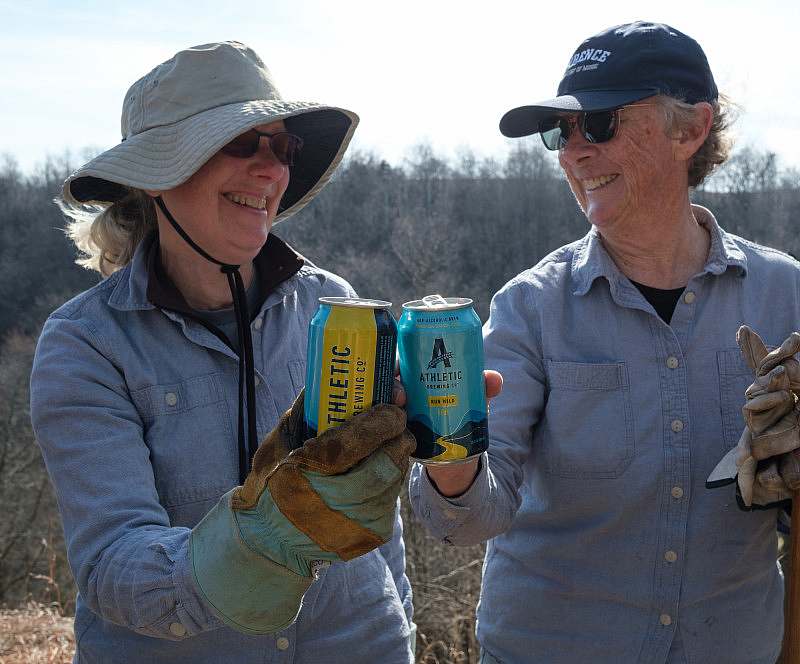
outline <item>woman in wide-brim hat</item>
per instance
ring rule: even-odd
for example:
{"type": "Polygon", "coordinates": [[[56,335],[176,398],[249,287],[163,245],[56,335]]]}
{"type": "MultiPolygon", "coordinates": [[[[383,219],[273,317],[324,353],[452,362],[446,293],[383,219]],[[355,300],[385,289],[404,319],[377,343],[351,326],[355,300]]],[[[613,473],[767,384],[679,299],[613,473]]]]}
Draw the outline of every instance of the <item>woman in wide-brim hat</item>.
{"type": "Polygon", "coordinates": [[[341,160],[359,119],[353,112],[331,106],[282,100],[263,62],[244,44],[224,41],[183,50],[135,83],[124,98],[121,142],[68,176],[59,203],[70,219],[69,233],[84,254],[80,261],[108,278],[55,311],[43,328],[32,372],[32,421],[59,500],[69,559],[80,592],[76,612],[76,662],[262,662],[282,655],[295,662],[372,662],[378,650],[384,663],[413,661],[413,624],[396,500],[413,446],[401,409],[381,405],[304,445],[300,432],[308,324],[321,297],[355,297],[348,282],[311,264],[270,232],[273,225],[301,209],[322,189],[341,160]]]}

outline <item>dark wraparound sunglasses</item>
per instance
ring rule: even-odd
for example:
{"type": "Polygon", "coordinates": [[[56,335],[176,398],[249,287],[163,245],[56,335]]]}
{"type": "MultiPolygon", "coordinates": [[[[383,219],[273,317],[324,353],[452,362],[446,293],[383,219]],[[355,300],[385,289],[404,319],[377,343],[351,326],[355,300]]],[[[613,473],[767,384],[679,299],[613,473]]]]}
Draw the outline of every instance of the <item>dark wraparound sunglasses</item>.
{"type": "Polygon", "coordinates": [[[540,121],[538,130],[546,148],[553,151],[565,148],[573,130],[573,126],[577,128],[587,141],[594,144],[607,142],[615,136],[619,123],[619,115],[623,109],[642,106],[650,106],[654,104],[631,104],[608,110],[578,113],[570,115],[554,116],[540,121]]]}
{"type": "Polygon", "coordinates": [[[222,153],[235,158],[249,158],[256,154],[262,137],[267,139],[271,151],[283,165],[293,166],[304,144],[302,138],[288,132],[267,133],[252,129],[235,138],[220,149],[222,153]]]}

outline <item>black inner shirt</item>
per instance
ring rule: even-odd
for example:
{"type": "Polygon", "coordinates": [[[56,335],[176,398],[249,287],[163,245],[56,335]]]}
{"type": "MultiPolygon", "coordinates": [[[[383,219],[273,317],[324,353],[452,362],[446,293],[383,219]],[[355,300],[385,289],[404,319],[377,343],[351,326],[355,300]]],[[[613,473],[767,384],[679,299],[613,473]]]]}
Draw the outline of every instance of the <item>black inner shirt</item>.
{"type": "Polygon", "coordinates": [[[660,289],[644,285],[632,280],[631,281],[656,311],[659,316],[669,325],[674,311],[681,296],[686,286],[674,289],[660,289]]]}

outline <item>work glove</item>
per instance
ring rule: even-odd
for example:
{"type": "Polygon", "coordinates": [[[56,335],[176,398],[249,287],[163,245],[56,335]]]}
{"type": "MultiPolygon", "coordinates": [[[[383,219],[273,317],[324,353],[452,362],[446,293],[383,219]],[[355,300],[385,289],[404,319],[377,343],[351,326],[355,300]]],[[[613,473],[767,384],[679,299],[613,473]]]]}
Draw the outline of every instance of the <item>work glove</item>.
{"type": "Polygon", "coordinates": [[[303,596],[315,578],[319,568],[334,561],[348,561],[388,542],[393,534],[396,501],[404,481],[416,442],[406,427],[405,411],[395,406],[381,403],[312,439],[303,441],[303,393],[258,448],[244,485],[229,491],[193,530],[190,536],[190,555],[194,577],[202,593],[225,624],[252,635],[277,632],[291,624],[299,612],[303,596]]]}
{"type": "Polygon", "coordinates": [[[755,374],[755,380],[746,390],[747,401],[742,410],[746,425],[736,447],[723,458],[709,477],[706,484],[709,488],[737,481],[737,498],[743,508],[750,509],[754,506],[767,507],[791,498],[794,489],[800,487],[800,457],[797,450],[800,445],[800,410],[797,405],[797,395],[800,390],[800,365],[793,355],[800,350],[800,333],[792,333],[779,348],[769,352],[758,334],[745,325],[737,333],[737,340],[744,358],[755,374]]]}

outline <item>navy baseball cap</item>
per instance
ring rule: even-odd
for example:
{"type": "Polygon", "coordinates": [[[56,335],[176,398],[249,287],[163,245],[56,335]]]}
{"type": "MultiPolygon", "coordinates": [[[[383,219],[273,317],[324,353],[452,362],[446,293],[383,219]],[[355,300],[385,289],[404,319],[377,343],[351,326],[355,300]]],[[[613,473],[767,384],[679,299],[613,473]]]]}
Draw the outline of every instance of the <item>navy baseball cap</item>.
{"type": "Polygon", "coordinates": [[[638,21],[613,27],[585,40],[571,57],[555,98],[510,110],[500,120],[500,132],[507,137],[519,137],[537,133],[540,121],[560,112],[603,111],[625,105],[653,95],[662,94],[691,103],[717,100],[718,91],[706,57],[699,44],[688,36],[665,24],[638,21]]]}

